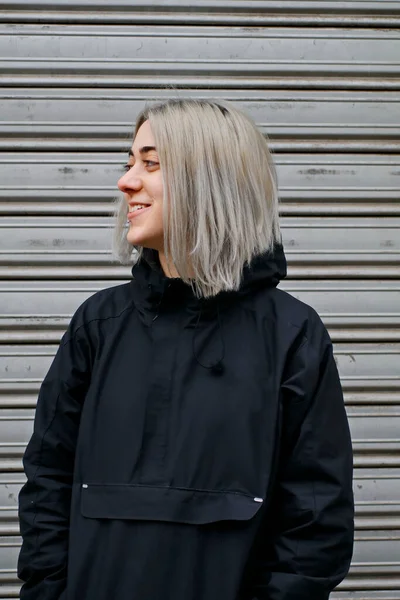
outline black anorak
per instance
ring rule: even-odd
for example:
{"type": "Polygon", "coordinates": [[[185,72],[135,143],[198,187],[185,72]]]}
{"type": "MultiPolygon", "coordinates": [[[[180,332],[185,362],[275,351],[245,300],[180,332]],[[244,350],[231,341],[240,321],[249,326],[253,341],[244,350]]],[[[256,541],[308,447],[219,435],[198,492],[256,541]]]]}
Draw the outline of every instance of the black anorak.
{"type": "Polygon", "coordinates": [[[20,519],[23,542],[17,574],[25,583],[20,594],[23,600],[288,600],[327,600],[330,591],[346,576],[352,554],[353,530],[352,455],[348,424],[329,334],[314,310],[276,287],[287,270],[282,248],[277,246],[274,253],[258,255],[244,270],[240,289],[197,300],[190,286],[177,279],[167,279],[156,262],[144,259],[133,267],[133,281],[95,293],[76,311],[40,390],[33,434],[23,458],[27,481],[20,494],[20,519]]]}

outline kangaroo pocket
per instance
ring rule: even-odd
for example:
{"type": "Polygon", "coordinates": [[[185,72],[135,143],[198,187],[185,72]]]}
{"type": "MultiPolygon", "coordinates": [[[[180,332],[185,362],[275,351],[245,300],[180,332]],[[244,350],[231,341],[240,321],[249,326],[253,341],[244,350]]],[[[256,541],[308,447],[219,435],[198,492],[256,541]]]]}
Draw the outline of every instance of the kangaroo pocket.
{"type": "Polygon", "coordinates": [[[96,519],[117,519],[174,522],[199,525],[228,520],[243,521],[252,519],[256,514],[262,505],[262,499],[241,493],[225,491],[214,491],[139,485],[118,485],[90,484],[82,486],[81,503],[81,512],[84,517],[96,519]]]}

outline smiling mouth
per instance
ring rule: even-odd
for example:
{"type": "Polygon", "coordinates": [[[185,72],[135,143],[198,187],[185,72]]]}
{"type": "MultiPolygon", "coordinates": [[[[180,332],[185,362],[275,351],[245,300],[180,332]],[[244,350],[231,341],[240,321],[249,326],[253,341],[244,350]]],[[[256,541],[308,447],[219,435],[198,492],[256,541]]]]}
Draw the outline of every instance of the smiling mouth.
{"type": "Polygon", "coordinates": [[[151,205],[137,205],[130,209],[127,216],[128,220],[138,216],[150,208],[151,208],[151,205]]]}

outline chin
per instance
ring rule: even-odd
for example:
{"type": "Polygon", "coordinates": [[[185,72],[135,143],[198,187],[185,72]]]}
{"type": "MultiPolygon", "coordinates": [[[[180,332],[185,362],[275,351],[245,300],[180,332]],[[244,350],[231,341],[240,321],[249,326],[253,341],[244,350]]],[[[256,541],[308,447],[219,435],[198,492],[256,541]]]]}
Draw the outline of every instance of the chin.
{"type": "Polygon", "coordinates": [[[132,230],[132,226],[131,228],[127,233],[126,238],[129,243],[134,246],[145,246],[147,241],[148,241],[148,236],[138,231],[132,230]]]}
{"type": "Polygon", "coordinates": [[[126,238],[129,244],[133,246],[137,246],[152,249],[158,251],[163,248],[163,241],[161,240],[155,239],[149,236],[143,235],[130,231],[128,231],[126,238]]]}

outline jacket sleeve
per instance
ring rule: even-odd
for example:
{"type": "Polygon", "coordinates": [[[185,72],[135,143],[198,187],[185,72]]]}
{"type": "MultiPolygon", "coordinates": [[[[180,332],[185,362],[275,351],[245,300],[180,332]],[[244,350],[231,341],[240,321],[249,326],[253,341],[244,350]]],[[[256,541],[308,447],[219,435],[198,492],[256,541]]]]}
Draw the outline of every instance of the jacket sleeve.
{"type": "Polygon", "coordinates": [[[290,361],[285,373],[281,389],[282,415],[279,465],[272,492],[273,499],[262,532],[263,541],[256,557],[256,569],[254,595],[258,600],[327,600],[332,589],[338,585],[348,572],[353,550],[354,505],[352,486],[353,457],[348,423],[338,373],[329,336],[316,314],[317,320],[315,332],[305,339],[290,361]]]}
{"type": "Polygon", "coordinates": [[[22,544],[18,562],[18,577],[24,582],[20,595],[21,600],[62,600],[65,594],[68,545],[69,516],[75,449],[82,405],[90,381],[90,346],[84,334],[84,326],[74,327],[75,316],[62,340],[56,355],[40,389],[35,417],[33,434],[26,449],[23,460],[27,480],[19,495],[19,515],[22,544]]]}

